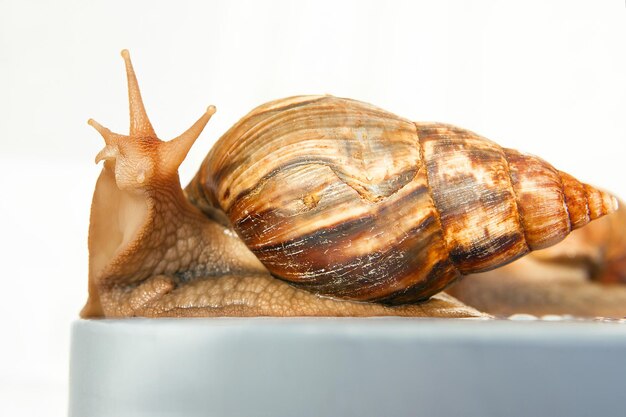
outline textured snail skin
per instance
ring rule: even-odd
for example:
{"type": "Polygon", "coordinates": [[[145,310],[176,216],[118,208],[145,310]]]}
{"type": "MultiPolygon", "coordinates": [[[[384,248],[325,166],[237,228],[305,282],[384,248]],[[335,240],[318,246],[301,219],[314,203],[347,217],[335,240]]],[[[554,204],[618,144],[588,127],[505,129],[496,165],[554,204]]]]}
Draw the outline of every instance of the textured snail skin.
{"type": "Polygon", "coordinates": [[[616,199],[558,171],[541,159],[504,148],[471,132],[444,124],[414,123],[362,102],[328,96],[293,97],[262,105],[236,123],[217,143],[184,193],[176,170],[216,109],[212,106],[188,131],[168,142],[159,141],[145,112],[128,52],[123,50],[128,79],[131,120],[130,136],[117,135],[90,119],[107,144],[95,159],[105,161],[93,198],[89,237],[89,300],[81,313],[83,317],[115,316],[310,315],[403,315],[480,316],[478,312],[443,294],[422,305],[414,304],[438,293],[461,275],[497,268],[535,249],[547,247],[563,239],[571,230],[616,209],[616,199]]]}

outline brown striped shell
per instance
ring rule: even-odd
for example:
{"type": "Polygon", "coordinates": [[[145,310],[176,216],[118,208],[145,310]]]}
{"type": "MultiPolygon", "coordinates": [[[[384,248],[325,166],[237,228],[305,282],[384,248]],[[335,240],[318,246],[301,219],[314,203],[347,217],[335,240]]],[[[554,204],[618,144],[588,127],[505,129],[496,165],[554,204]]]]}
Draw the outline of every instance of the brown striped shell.
{"type": "Polygon", "coordinates": [[[563,239],[572,230],[616,208],[615,199],[559,171],[541,159],[504,148],[469,131],[444,124],[412,122],[365,103],[329,96],[302,96],[279,100],[257,107],[221,137],[186,190],[190,200],[213,218],[217,208],[224,212],[236,232],[273,275],[314,292],[349,299],[397,303],[423,300],[442,290],[460,275],[489,270],[517,259],[532,250],[547,247],[563,239]]]}

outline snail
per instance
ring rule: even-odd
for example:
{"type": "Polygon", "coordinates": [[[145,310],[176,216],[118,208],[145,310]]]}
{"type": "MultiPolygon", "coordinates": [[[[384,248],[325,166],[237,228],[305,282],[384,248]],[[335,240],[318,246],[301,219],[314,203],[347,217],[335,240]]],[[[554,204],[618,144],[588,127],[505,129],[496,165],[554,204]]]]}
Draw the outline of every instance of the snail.
{"type": "Polygon", "coordinates": [[[424,315],[433,307],[439,315],[468,316],[480,314],[438,294],[462,275],[493,269],[563,239],[570,231],[617,209],[617,199],[556,169],[539,158],[504,148],[467,130],[440,123],[415,123],[363,102],[329,96],[297,96],[270,102],[249,112],[217,141],[190,184],[182,190],[177,169],[215,111],[213,105],[184,133],[168,142],[158,139],[146,113],[128,51],[124,50],[130,105],[130,135],[116,134],[91,119],[87,122],[103,136],[106,146],[96,155],[96,162],[105,161],[93,195],[89,233],[89,298],[81,313],[82,317],[256,315],[424,315]]]}

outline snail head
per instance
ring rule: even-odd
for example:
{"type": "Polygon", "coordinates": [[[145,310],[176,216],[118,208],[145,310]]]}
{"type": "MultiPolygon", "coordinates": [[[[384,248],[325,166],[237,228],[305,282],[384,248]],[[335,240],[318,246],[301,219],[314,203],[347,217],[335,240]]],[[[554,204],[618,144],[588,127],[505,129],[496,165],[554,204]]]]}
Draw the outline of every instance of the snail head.
{"type": "Polygon", "coordinates": [[[128,190],[137,190],[145,188],[157,181],[177,176],[178,168],[186,156],[191,147],[215,112],[215,106],[209,106],[206,111],[189,129],[179,136],[169,141],[163,141],[158,138],[147,115],[128,50],[123,50],[121,54],[125,62],[128,86],[130,117],[130,135],[117,134],[90,118],[88,124],[95,128],[105,140],[105,147],[97,154],[95,162],[104,161],[104,167],[115,173],[115,181],[119,189],[128,190]]]}

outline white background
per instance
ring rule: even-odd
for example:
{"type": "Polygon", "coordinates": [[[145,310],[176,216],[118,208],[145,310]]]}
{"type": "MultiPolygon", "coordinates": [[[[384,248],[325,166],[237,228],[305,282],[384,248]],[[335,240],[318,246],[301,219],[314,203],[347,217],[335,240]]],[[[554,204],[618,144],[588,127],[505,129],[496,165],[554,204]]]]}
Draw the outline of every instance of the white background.
{"type": "Polygon", "coordinates": [[[66,414],[70,325],[85,301],[87,277],[86,237],[91,194],[99,169],[92,161],[103,144],[98,134],[85,124],[90,116],[121,134],[128,130],[125,74],[119,50],[129,47],[150,117],[162,140],[180,134],[212,103],[219,109],[181,169],[182,182],[188,182],[216,138],[253,107],[271,99],[297,94],[327,93],[364,100],[413,120],[449,122],[472,129],[506,146],[537,154],[580,179],[626,195],[624,177],[626,129],[626,12],[624,0],[582,1],[462,1],[414,2],[360,1],[262,2],[68,1],[43,2],[0,0],[0,258],[2,267],[0,300],[0,416],[49,416],[66,414]]]}

